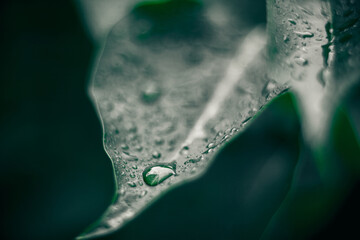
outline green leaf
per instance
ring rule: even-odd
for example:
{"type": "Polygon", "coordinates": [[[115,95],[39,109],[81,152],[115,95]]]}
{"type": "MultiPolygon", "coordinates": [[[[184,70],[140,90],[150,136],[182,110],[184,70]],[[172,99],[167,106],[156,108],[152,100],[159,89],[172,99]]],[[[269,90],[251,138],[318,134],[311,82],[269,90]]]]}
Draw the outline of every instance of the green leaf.
{"type": "Polygon", "coordinates": [[[211,20],[205,7],[200,3],[193,1],[171,1],[173,2],[140,4],[125,18],[116,25],[108,37],[92,86],[92,92],[104,125],[104,146],[113,163],[117,186],[117,196],[99,224],[83,237],[100,235],[117,229],[126,223],[167,190],[172,187],[201,175],[220,148],[234,135],[241,130],[263,105],[286,88],[268,80],[263,74],[262,55],[266,39],[264,30],[258,27],[253,30],[233,31],[233,28],[211,20]],[[165,165],[176,161],[176,175],[160,181],[154,179],[162,177],[152,175],[153,180],[143,179],[146,169],[165,165]],[[255,66],[246,71],[246,67],[251,64],[255,66]]]}
{"type": "Polygon", "coordinates": [[[331,119],[341,99],[359,78],[359,73],[356,68],[344,64],[345,60],[356,64],[360,62],[357,54],[347,52],[356,50],[355,44],[359,36],[355,19],[359,12],[345,12],[345,6],[337,6],[338,2],[314,1],[267,1],[267,37],[263,28],[254,26],[252,22],[240,17],[235,18],[229,8],[216,1],[203,3],[188,0],[174,1],[148,2],[139,4],[113,28],[108,36],[91,85],[91,95],[103,124],[105,149],[113,164],[116,186],[116,195],[113,202],[101,219],[79,238],[95,237],[110,233],[122,227],[161,196],[174,187],[201,177],[219,152],[229,140],[236,138],[249,122],[270,100],[279,95],[290,87],[298,100],[306,151],[307,161],[300,159],[300,165],[305,166],[309,162],[311,171],[322,181],[328,177],[327,172],[331,167],[327,166],[322,157],[312,157],[313,151],[321,151],[329,132],[331,119]]]}

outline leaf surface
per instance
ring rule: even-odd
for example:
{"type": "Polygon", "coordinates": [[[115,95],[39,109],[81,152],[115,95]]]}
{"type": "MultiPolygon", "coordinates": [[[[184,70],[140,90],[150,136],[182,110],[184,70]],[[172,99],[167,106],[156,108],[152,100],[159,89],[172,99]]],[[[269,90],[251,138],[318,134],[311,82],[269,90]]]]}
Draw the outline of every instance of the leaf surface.
{"type": "MultiPolygon", "coordinates": [[[[113,28],[108,37],[91,86],[91,93],[103,124],[105,149],[113,164],[116,186],[116,197],[102,218],[79,238],[95,237],[115,231],[128,222],[168,190],[201,176],[224,144],[241,132],[249,121],[261,110],[264,105],[290,87],[297,96],[302,117],[304,136],[312,147],[320,146],[324,141],[337,103],[358,78],[355,68],[346,70],[351,79],[345,79],[340,69],[344,61],[339,61],[342,52],[355,48],[346,44],[343,31],[354,26],[350,20],[337,21],[332,12],[336,7],[324,1],[275,1],[269,0],[267,6],[268,16],[267,35],[263,28],[244,24],[239,29],[239,24],[234,24],[227,8],[214,8],[215,4],[202,4],[196,1],[178,1],[150,2],[139,4],[113,28]]],[[[357,62],[359,58],[351,55],[344,58],[357,62]]]]}

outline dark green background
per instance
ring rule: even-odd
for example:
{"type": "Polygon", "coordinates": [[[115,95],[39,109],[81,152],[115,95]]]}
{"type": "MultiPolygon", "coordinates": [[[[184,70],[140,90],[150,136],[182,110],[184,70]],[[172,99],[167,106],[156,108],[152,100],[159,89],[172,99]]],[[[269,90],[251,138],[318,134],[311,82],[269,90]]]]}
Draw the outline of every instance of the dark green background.
{"type": "MultiPolygon", "coordinates": [[[[114,186],[111,165],[102,147],[102,137],[100,123],[86,92],[87,81],[94,49],[81,24],[79,16],[72,1],[5,1],[0,2],[0,41],[1,116],[0,123],[0,163],[1,193],[0,210],[1,214],[0,239],[72,239],[99,217],[111,200],[114,186]]],[[[258,151],[247,146],[260,142],[265,146],[270,143],[275,144],[290,143],[284,139],[293,139],[296,146],[296,127],[280,136],[269,130],[274,126],[267,126],[261,117],[246,133],[231,145],[218,159],[204,178],[171,192],[124,229],[111,237],[115,239],[158,239],[160,231],[170,239],[208,239],[237,238],[240,233],[233,231],[238,223],[239,217],[243,220],[252,215],[241,216],[241,212],[234,214],[237,205],[232,201],[234,193],[231,191],[241,179],[236,177],[243,172],[245,167],[252,167],[243,162],[234,165],[233,159],[237,159],[237,154],[243,154],[260,165],[261,155],[253,153],[258,151]],[[222,190],[221,194],[210,195],[210,193],[222,190]],[[189,199],[184,206],[184,199],[189,199]],[[210,222],[218,218],[216,223],[210,222]],[[202,204],[202,197],[206,204],[202,204]],[[239,171],[232,167],[237,166],[239,171]]],[[[330,223],[314,235],[315,239],[338,236],[357,234],[359,206],[359,186],[354,189],[341,209],[330,223]]],[[[254,237],[259,226],[251,226],[248,235],[254,237]]],[[[275,119],[283,115],[273,110],[268,113],[275,119]]],[[[271,196],[272,192],[264,192],[265,196],[271,196]]],[[[278,203],[280,199],[274,199],[274,204],[278,203]]],[[[265,211],[264,217],[270,214],[265,211]]]]}

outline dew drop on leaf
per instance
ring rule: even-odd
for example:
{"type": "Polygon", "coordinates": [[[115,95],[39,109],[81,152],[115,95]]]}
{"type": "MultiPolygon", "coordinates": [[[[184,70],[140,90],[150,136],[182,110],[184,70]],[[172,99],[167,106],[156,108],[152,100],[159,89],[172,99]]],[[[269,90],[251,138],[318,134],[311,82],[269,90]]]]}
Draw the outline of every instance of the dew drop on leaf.
{"type": "Polygon", "coordinates": [[[300,37],[305,38],[310,38],[314,36],[314,34],[310,32],[306,32],[308,31],[304,32],[297,31],[293,32],[300,37]]]}
{"type": "Polygon", "coordinates": [[[157,159],[161,157],[161,153],[157,151],[155,151],[152,153],[152,157],[157,159]]]}
{"type": "Polygon", "coordinates": [[[300,66],[304,66],[308,64],[308,61],[305,59],[301,57],[295,57],[295,63],[299,65],[300,66]]]}
{"type": "Polygon", "coordinates": [[[156,137],[155,137],[154,141],[156,145],[162,145],[164,143],[164,139],[158,136],[156,137]]]}
{"type": "Polygon", "coordinates": [[[129,148],[130,147],[126,144],[121,144],[121,148],[124,150],[128,150],[129,148]]]}
{"type": "Polygon", "coordinates": [[[183,163],[186,165],[190,163],[196,163],[200,161],[201,159],[201,157],[197,157],[199,158],[193,158],[186,161],[183,163]]]}
{"type": "MultiPolygon", "coordinates": [[[[122,156],[124,160],[128,161],[138,161],[138,158],[136,156],[132,155],[128,154],[130,153],[125,152],[124,151],[122,156]]],[[[126,163],[125,161],[123,162],[126,163]]]]}
{"type": "Polygon", "coordinates": [[[128,185],[131,187],[136,187],[136,183],[132,182],[128,182],[128,185]]]}
{"type": "Polygon", "coordinates": [[[209,143],[206,147],[210,149],[217,147],[216,146],[216,144],[214,143],[209,143]]]}
{"type": "Polygon", "coordinates": [[[189,152],[189,147],[188,146],[185,146],[181,149],[180,153],[183,157],[184,156],[188,154],[189,152]]]}
{"type": "Polygon", "coordinates": [[[161,91],[159,86],[155,83],[152,83],[145,85],[141,92],[141,98],[144,103],[149,104],[155,103],[159,98],[161,94],[161,91]]]}
{"type": "Polygon", "coordinates": [[[161,164],[146,168],[143,172],[143,178],[145,183],[150,186],[155,186],[159,184],[168,178],[174,175],[175,175],[175,166],[174,162],[169,164],[161,164]]]}
{"type": "Polygon", "coordinates": [[[288,23],[289,22],[294,25],[296,25],[296,21],[292,19],[288,19],[288,23]]]}

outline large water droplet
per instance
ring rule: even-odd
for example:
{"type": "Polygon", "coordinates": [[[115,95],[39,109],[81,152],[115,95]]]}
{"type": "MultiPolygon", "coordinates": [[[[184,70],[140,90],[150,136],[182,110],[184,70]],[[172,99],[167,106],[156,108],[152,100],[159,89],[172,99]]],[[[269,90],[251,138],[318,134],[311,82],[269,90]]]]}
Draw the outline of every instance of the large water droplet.
{"type": "Polygon", "coordinates": [[[155,186],[159,184],[165,180],[173,175],[175,175],[175,171],[176,165],[175,167],[175,162],[167,164],[160,164],[150,167],[146,168],[143,172],[143,178],[145,183],[150,186],[155,186]]]}

